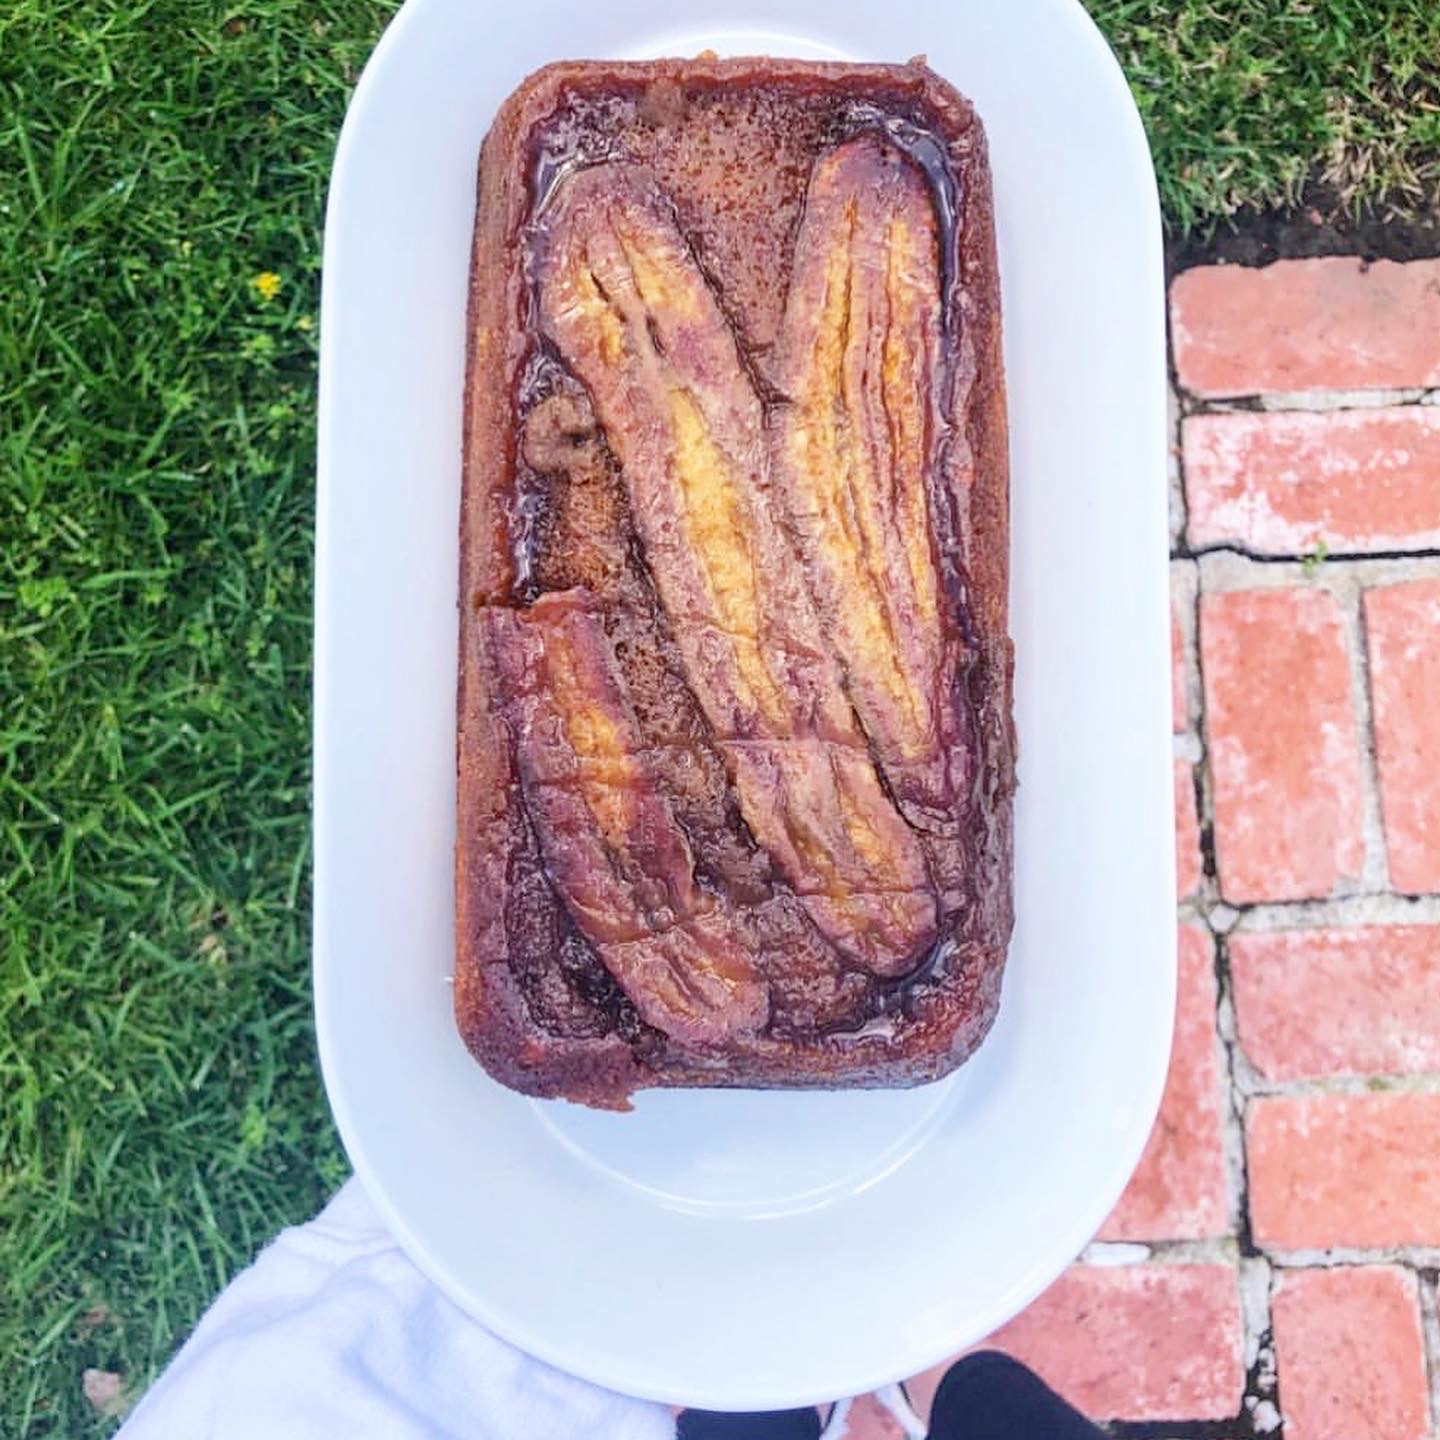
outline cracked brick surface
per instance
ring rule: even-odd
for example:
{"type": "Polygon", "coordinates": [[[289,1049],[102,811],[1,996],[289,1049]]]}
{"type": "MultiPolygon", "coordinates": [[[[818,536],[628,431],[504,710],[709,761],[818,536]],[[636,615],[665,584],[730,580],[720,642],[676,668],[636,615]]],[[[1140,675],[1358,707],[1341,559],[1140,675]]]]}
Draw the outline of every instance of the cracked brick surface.
{"type": "Polygon", "coordinates": [[[1440,1169],[1434,1162],[1440,1150],[1440,1094],[1424,1092],[1346,1094],[1313,1093],[1257,1097],[1250,1103],[1246,1131],[1252,1229],[1257,1244],[1280,1252],[1344,1248],[1367,1250],[1440,1246],[1440,1169]]]}
{"type": "Polygon", "coordinates": [[[1196,546],[1228,545],[1257,555],[1340,554],[1425,550],[1440,548],[1440,407],[1410,405],[1320,412],[1225,412],[1193,414],[1183,422],[1183,455],[1190,541],[1196,546]]]}
{"type": "Polygon", "coordinates": [[[1230,940],[1229,953],[1239,1041],[1246,1058],[1267,1081],[1321,1080],[1330,1076],[1397,1076],[1440,1072],[1440,925],[1326,927],[1239,934],[1230,940]]]}
{"type": "Polygon", "coordinates": [[[1101,1239],[1123,1241],[1192,1240],[1226,1235],[1230,1221],[1224,1153],[1220,1056],[1215,1024],[1216,991],[1213,940],[1201,926],[1188,924],[1180,926],[1177,1009],[1170,1071],[1157,1120],[1146,1149],[1126,1192],[1100,1231],[1101,1239]]]}
{"type": "MultiPolygon", "coordinates": [[[[1440,578],[1415,580],[1366,590],[1364,612],[1372,687],[1376,749],[1390,878],[1397,891],[1416,893],[1440,891],[1440,811],[1436,778],[1440,775],[1440,578]]],[[[1440,469],[1438,465],[1431,484],[1440,493],[1440,469]]]]}
{"type": "Polygon", "coordinates": [[[1203,266],[1179,275],[1171,288],[1171,319],[1175,367],[1181,385],[1198,397],[1242,396],[1251,394],[1440,385],[1440,260],[1367,263],[1351,256],[1277,262],[1265,267],[1203,266]]]}
{"type": "Polygon", "coordinates": [[[1215,842],[1221,894],[1231,902],[1320,898],[1359,876],[1364,860],[1359,729],[1353,712],[1345,634],[1336,600],[1324,591],[1304,588],[1201,594],[1200,629],[1208,738],[1215,794],[1215,842]]]}
{"type": "Polygon", "coordinates": [[[1426,1368],[1416,1277],[1402,1267],[1386,1265],[1288,1272],[1278,1281],[1272,1302],[1280,1383],[1286,1395],[1286,1440],[1422,1440],[1430,1433],[1426,1368]]]}

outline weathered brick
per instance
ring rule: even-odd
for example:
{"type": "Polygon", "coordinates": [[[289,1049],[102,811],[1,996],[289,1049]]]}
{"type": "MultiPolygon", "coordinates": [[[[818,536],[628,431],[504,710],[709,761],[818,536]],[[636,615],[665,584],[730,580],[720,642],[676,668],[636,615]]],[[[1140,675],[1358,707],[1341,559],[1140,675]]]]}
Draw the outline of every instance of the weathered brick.
{"type": "Polygon", "coordinates": [[[1201,600],[1201,638],[1214,797],[1216,858],[1221,893],[1232,902],[1325,897],[1342,881],[1359,876],[1364,858],[1359,739],[1351,702],[1346,646],[1337,603],[1327,592],[1308,589],[1208,593],[1201,600]]]}
{"type": "MultiPolygon", "coordinates": [[[[1244,1381],[1240,1311],[1236,1270],[1224,1264],[1145,1264],[1112,1268],[1083,1265],[1072,1267],[1038,1301],[979,1347],[1006,1351],[1033,1369],[1080,1411],[1097,1420],[1198,1420],[1230,1418],[1239,1412],[1244,1381]]],[[[926,1415],[948,1362],[911,1380],[909,1389],[920,1413],[926,1415]]]]}
{"type": "Polygon", "coordinates": [[[1268,1079],[1279,1080],[1440,1070],[1440,925],[1391,926],[1232,934],[1229,947],[1239,1039],[1248,1060],[1268,1079]]]}
{"type": "Polygon", "coordinates": [[[1179,929],[1179,966],[1176,1016],[1170,1069],[1158,1118],[1139,1165],[1125,1193],[1099,1234],[1106,1240],[1180,1240],[1220,1236],[1229,1229],[1229,1208],[1222,1135],[1220,1074],[1215,1023],[1216,990],[1213,966],[1213,944],[1207,932],[1187,924],[1179,929]]]}
{"type": "Polygon", "coordinates": [[[1260,1246],[1282,1250],[1440,1244],[1440,1168],[1434,1161],[1440,1146],[1440,1094],[1400,1092],[1353,1095],[1332,1094],[1262,1097],[1251,1102],[1246,1133],[1252,1232],[1260,1246]]]}
{"type": "Polygon", "coordinates": [[[1183,733],[1188,727],[1188,711],[1184,636],[1178,609],[1172,601],[1171,618],[1172,697],[1172,733],[1183,733]]]}
{"type": "Polygon", "coordinates": [[[1195,546],[1232,543],[1254,552],[1277,555],[1303,555],[1323,547],[1333,554],[1430,548],[1440,544],[1440,408],[1407,406],[1330,412],[1196,414],[1183,422],[1183,442],[1189,537],[1195,546]]]}
{"type": "Polygon", "coordinates": [[[1180,899],[1187,899],[1198,891],[1202,876],[1202,866],[1194,786],[1193,769],[1187,761],[1176,761],[1174,767],[1175,820],[1177,867],[1177,894],[1180,899]]]}
{"type": "MultiPolygon", "coordinates": [[[[1366,591],[1364,601],[1376,745],[1387,853],[1392,886],[1407,893],[1440,891],[1440,579],[1424,579],[1366,591]]],[[[1440,475],[1437,471],[1436,488],[1440,493],[1440,475]]]]}
{"type": "Polygon", "coordinates": [[[1368,263],[1348,256],[1281,261],[1260,269],[1230,266],[1193,268],[1177,277],[1171,288],[1171,325],[1177,373],[1181,385],[1198,395],[1217,396],[1323,389],[1418,387],[1440,384],[1440,260],[1368,263]]]}
{"type": "Polygon", "coordinates": [[[1278,1279],[1271,1299],[1278,1382],[1287,1440],[1424,1440],[1430,1431],[1426,1369],[1415,1276],[1398,1266],[1374,1266],[1283,1272],[1278,1279]]]}

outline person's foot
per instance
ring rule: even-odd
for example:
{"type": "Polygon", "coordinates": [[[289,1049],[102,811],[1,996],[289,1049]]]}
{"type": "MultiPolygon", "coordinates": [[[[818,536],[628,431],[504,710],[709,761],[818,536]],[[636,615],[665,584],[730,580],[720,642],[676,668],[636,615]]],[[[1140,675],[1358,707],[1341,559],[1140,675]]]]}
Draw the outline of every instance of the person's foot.
{"type": "Polygon", "coordinates": [[[677,1419],[677,1440],[818,1440],[822,1433],[821,1417],[816,1409],[773,1412],[724,1413],[695,1410],[683,1410],[677,1419]]]}
{"type": "Polygon", "coordinates": [[[1044,1437],[1048,1440],[1103,1440],[1102,1432],[1052,1390],[1038,1376],[1014,1359],[998,1352],[986,1351],[965,1356],[947,1370],[936,1392],[930,1418],[931,1440],[1014,1440],[1018,1437],[1044,1437]]]}

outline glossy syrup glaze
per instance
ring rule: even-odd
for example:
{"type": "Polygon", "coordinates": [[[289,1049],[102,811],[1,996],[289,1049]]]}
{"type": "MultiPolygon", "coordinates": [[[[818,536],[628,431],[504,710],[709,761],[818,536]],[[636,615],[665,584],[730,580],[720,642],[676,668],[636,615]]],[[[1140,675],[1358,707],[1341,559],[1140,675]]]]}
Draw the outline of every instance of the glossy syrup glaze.
{"type": "Polygon", "coordinates": [[[1009,781],[977,754],[988,694],[973,678],[977,654],[951,469],[964,310],[960,251],[966,193],[949,148],[910,99],[855,99],[812,84],[736,91],[664,81],[566,97],[531,137],[521,316],[527,349],[513,397],[518,441],[507,526],[514,584],[479,611],[477,625],[514,749],[524,840],[503,915],[509,960],[536,1024],[556,1036],[620,1035],[640,1053],[713,1049],[761,1037],[891,1036],[898,1017],[916,1018],[965,941],[986,932],[982,810],[1009,781]]]}

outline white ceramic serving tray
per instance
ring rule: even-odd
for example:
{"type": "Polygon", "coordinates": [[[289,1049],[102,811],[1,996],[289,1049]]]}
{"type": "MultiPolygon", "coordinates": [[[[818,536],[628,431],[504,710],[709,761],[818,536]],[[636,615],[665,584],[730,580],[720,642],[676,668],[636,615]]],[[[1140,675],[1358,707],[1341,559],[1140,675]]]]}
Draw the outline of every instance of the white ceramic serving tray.
{"type": "Polygon", "coordinates": [[[1174,942],[1161,238],[1154,181],[1143,131],[1115,60],[1075,0],[748,0],[744,3],[408,0],[363,73],[340,138],[328,208],[322,314],[315,699],[315,999],[321,1058],[335,1116],[356,1169],[412,1257],[451,1297],[503,1337],[565,1369],[632,1394],[717,1408],[767,1408],[860,1392],[980,1339],[1031,1300],[1085,1244],[1117,1198],[1141,1151],[1163,1086],[1173,1010],[1174,942]],[[1021,765],[1017,821],[1016,930],[999,1023],[977,1057],[947,1082],[907,1093],[647,1093],[629,1116],[528,1101],[491,1082],[457,1040],[450,1012],[458,498],[466,290],[477,150],[499,102],[531,70],[554,58],[689,55],[702,50],[894,61],[920,54],[975,101],[989,131],[999,232],[1013,467],[1013,607],[1021,765]]]}

